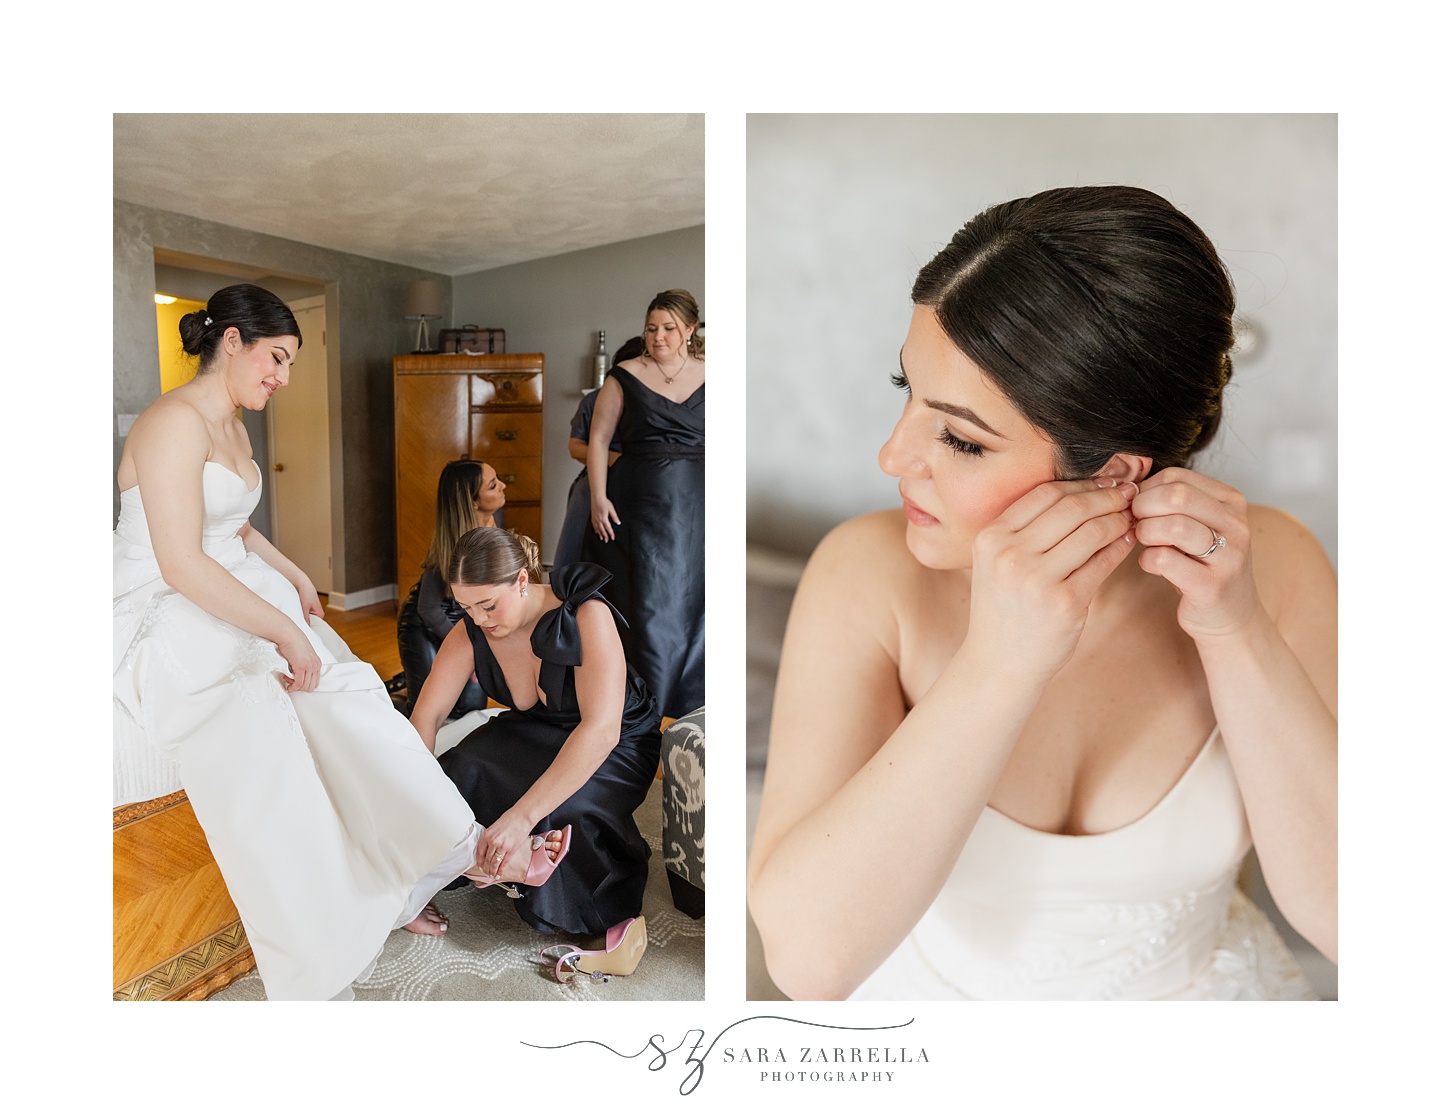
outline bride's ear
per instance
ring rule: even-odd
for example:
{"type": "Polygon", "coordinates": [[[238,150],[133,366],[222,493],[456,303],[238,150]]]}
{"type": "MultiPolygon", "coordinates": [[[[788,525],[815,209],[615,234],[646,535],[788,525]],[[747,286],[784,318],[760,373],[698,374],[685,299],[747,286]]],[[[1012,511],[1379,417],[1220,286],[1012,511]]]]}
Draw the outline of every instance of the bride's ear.
{"type": "Polygon", "coordinates": [[[1140,483],[1149,473],[1152,467],[1152,457],[1120,453],[1114,455],[1095,476],[1125,482],[1140,483]]]}

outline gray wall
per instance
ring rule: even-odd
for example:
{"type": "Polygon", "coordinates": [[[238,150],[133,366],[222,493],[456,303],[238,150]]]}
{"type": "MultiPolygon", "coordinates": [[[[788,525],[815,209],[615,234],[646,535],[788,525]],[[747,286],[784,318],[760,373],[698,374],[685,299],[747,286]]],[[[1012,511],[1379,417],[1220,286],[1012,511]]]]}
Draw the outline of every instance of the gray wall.
{"type": "MultiPolygon", "coordinates": [[[[118,201],[114,203],[114,411],[137,414],[160,395],[155,308],[155,249],[162,248],[203,258],[237,263],[324,287],[327,300],[329,399],[333,486],[334,589],[344,593],[389,586],[395,579],[392,356],[412,350],[416,326],[401,318],[404,290],[410,281],[429,278],[441,284],[447,310],[451,283],[449,277],[118,201]]],[[[124,441],[114,426],[113,472],[118,465],[124,441]]],[[[266,445],[254,433],[251,439],[265,469],[266,445]]],[[[119,511],[119,495],[113,497],[113,514],[119,511]]]]}
{"type": "Polygon", "coordinates": [[[545,358],[543,497],[543,538],[538,539],[545,561],[552,561],[568,490],[580,467],[567,453],[569,426],[584,389],[590,385],[598,330],[606,330],[609,353],[643,329],[646,306],[655,294],[668,288],[687,288],[696,298],[705,321],[709,321],[704,288],[704,225],[454,278],[454,323],[505,328],[508,352],[542,352],[545,358]]]}
{"type": "Polygon", "coordinates": [[[1334,115],[750,116],[747,122],[748,536],[752,542],[804,553],[839,520],[898,502],[893,481],[877,470],[876,453],[901,411],[901,397],[888,385],[910,314],[909,290],[916,271],[970,217],[993,203],[1062,185],[1114,183],[1142,186],[1166,196],[1206,230],[1230,269],[1242,312],[1260,328],[1263,340],[1256,352],[1237,358],[1221,435],[1196,464],[1259,501],[1296,513],[1336,558],[1337,141],[1334,115]]]}

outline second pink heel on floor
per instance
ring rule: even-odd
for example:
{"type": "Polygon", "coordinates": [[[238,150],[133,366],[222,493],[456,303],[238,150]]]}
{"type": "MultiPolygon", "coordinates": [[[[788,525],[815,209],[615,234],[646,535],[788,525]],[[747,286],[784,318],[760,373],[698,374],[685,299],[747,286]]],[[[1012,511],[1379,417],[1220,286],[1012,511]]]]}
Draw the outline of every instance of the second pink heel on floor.
{"type": "Polygon", "coordinates": [[[593,981],[606,981],[613,975],[625,976],[633,973],[643,955],[647,943],[646,924],[643,916],[637,916],[616,924],[607,930],[604,950],[587,950],[565,945],[556,945],[540,950],[541,957],[561,946],[567,950],[555,963],[555,975],[561,983],[566,982],[576,974],[587,973],[593,981]]]}

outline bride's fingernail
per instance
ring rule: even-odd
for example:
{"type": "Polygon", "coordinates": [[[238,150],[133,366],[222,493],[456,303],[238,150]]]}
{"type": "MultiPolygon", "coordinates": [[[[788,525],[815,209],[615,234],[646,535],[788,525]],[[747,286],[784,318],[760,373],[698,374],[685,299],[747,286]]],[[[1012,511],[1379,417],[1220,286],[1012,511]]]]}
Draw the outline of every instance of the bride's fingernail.
{"type": "Polygon", "coordinates": [[[1095,481],[1096,487],[1101,488],[1117,487],[1118,481],[1112,478],[1107,479],[1100,479],[1095,481]]]}
{"type": "Polygon", "coordinates": [[[1139,487],[1135,481],[1124,481],[1125,493],[1125,497],[1131,502],[1135,499],[1140,492],[1139,487]],[[1127,490],[1127,488],[1133,488],[1131,495],[1127,490]]]}

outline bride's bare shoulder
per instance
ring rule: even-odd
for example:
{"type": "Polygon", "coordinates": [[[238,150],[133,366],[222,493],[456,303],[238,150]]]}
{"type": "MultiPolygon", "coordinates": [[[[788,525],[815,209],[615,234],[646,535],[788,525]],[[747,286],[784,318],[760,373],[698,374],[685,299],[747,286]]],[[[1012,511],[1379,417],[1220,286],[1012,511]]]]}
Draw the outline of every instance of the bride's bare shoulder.
{"type": "Polygon", "coordinates": [[[209,444],[209,439],[205,420],[200,412],[179,389],[164,395],[152,402],[136,419],[128,435],[126,446],[128,452],[156,443],[209,444]]]}
{"type": "Polygon", "coordinates": [[[168,469],[194,460],[203,462],[210,452],[210,440],[205,421],[200,412],[180,395],[170,392],[151,403],[135,420],[126,438],[116,476],[118,487],[124,491],[139,483],[138,462],[144,471],[150,463],[153,476],[156,468],[168,469]]]}
{"type": "Polygon", "coordinates": [[[844,522],[832,529],[817,546],[808,564],[802,580],[851,587],[859,594],[880,594],[906,578],[915,579],[925,571],[908,550],[905,542],[906,522],[900,510],[884,510],[863,515],[844,522]]]}
{"type": "Polygon", "coordinates": [[[1305,524],[1289,513],[1269,506],[1251,505],[1246,510],[1251,533],[1251,548],[1256,587],[1271,613],[1276,615],[1290,602],[1302,603],[1320,597],[1334,597],[1336,577],[1328,556],[1321,543],[1305,524]]]}

